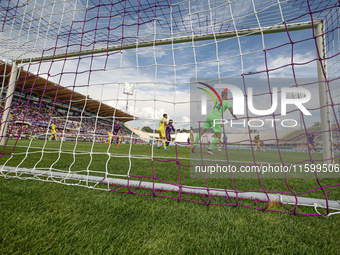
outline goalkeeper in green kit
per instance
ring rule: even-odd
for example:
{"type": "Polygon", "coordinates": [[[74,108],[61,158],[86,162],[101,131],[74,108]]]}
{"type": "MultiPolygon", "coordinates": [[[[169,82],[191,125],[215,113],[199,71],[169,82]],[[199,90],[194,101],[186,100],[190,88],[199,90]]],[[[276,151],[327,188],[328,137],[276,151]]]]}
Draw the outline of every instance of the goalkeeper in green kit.
{"type": "Polygon", "coordinates": [[[228,92],[226,88],[221,94],[221,98],[222,104],[218,101],[216,103],[213,109],[209,114],[206,119],[204,124],[200,130],[199,134],[197,135],[192,147],[192,153],[195,153],[195,146],[196,148],[198,142],[205,132],[211,127],[213,130],[215,134],[215,138],[213,140],[206,153],[210,155],[213,155],[212,149],[218,144],[221,138],[221,133],[222,131],[221,126],[222,125],[217,122],[214,123],[214,120],[221,120],[222,116],[226,109],[230,109],[229,110],[232,116],[236,119],[238,118],[233,114],[233,110],[229,101],[227,101],[228,97],[228,92]]]}

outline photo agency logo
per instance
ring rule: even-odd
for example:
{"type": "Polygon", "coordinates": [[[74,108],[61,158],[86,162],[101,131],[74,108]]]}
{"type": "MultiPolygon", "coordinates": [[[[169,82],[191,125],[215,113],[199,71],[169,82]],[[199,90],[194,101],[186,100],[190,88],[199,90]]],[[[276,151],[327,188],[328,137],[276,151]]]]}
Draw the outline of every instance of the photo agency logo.
{"type": "Polygon", "coordinates": [[[220,125],[227,125],[231,127],[245,127],[258,128],[268,124],[273,128],[275,124],[279,124],[283,127],[295,127],[298,125],[298,121],[292,118],[285,118],[287,114],[287,106],[290,105],[295,109],[299,109],[304,115],[311,116],[311,114],[304,105],[310,101],[311,97],[311,93],[308,89],[301,87],[280,87],[280,94],[277,87],[273,87],[271,93],[268,93],[270,97],[268,102],[272,102],[270,108],[262,110],[255,108],[253,87],[247,87],[246,96],[239,87],[229,84],[217,84],[213,86],[203,82],[198,82],[199,85],[198,89],[202,91],[201,96],[201,115],[202,117],[209,114],[208,99],[210,97],[214,105],[223,105],[222,99],[217,91],[218,90],[222,89],[222,91],[228,92],[228,99],[232,104],[233,114],[240,118],[246,115],[245,105],[247,105],[250,114],[257,116],[267,116],[276,112],[279,106],[281,112],[275,114],[282,116],[283,118],[268,119],[258,118],[252,118],[247,121],[244,119],[230,119],[222,118],[213,120],[213,126],[220,125]],[[291,95],[299,95],[295,97],[291,95]],[[230,99],[232,94],[232,101],[230,99]]]}

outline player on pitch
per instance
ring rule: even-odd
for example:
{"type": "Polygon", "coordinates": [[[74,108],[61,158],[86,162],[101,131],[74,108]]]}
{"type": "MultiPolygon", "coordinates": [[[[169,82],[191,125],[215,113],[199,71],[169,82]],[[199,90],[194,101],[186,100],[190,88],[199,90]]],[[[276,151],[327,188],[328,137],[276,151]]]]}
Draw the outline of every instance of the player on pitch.
{"type": "Polygon", "coordinates": [[[175,131],[175,129],[172,123],[173,123],[173,120],[170,119],[167,125],[166,130],[166,146],[168,147],[169,144],[171,140],[171,131],[175,131]]]}
{"type": "Polygon", "coordinates": [[[53,124],[51,126],[51,131],[52,135],[50,136],[49,140],[52,140],[54,136],[54,141],[55,140],[57,140],[57,133],[56,126],[57,125],[53,124]]]}
{"type": "Polygon", "coordinates": [[[113,132],[112,140],[111,141],[111,146],[112,144],[114,139],[116,138],[116,146],[119,146],[119,136],[121,129],[121,125],[120,125],[118,120],[117,120],[114,125],[113,132]]]}
{"type": "Polygon", "coordinates": [[[254,151],[257,151],[258,149],[263,151],[264,153],[265,151],[262,146],[262,142],[259,135],[257,135],[254,137],[255,147],[254,151]]]}
{"type": "Polygon", "coordinates": [[[312,147],[314,150],[315,154],[317,154],[316,146],[315,141],[318,140],[314,133],[309,133],[308,136],[308,143],[310,150],[310,154],[312,151],[312,147]]]}
{"type": "Polygon", "coordinates": [[[236,119],[238,118],[233,114],[233,110],[231,106],[231,103],[227,100],[228,98],[228,90],[226,89],[222,91],[221,95],[222,107],[220,102],[216,102],[216,103],[213,109],[209,114],[206,119],[204,124],[201,129],[199,133],[196,137],[195,141],[192,147],[192,153],[195,153],[195,148],[198,142],[205,132],[211,127],[213,130],[215,134],[214,138],[206,153],[210,155],[213,155],[212,149],[220,142],[222,128],[221,130],[221,125],[215,123],[215,127],[214,124],[214,120],[218,120],[222,119],[222,116],[226,109],[230,109],[229,110],[232,116],[236,119]]]}
{"type": "MultiPolygon", "coordinates": [[[[111,144],[112,136],[111,132],[108,132],[108,139],[107,144],[111,144]]],[[[105,141],[105,143],[106,143],[106,142],[105,141]]]]}
{"type": "Polygon", "coordinates": [[[164,112],[163,117],[160,122],[158,132],[159,130],[159,139],[157,148],[160,149],[160,144],[162,139],[163,145],[165,150],[169,150],[168,149],[166,145],[165,139],[166,135],[166,131],[165,131],[167,127],[168,126],[166,122],[167,122],[167,114],[165,113],[164,112]]]}

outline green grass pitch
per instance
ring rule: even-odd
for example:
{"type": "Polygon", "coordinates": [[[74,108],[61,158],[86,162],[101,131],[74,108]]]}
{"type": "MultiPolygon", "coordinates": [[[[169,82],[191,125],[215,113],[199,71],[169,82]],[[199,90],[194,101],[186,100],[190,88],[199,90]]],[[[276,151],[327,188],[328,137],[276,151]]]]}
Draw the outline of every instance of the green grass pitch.
{"type": "MultiPolygon", "coordinates": [[[[171,254],[223,253],[232,254],[306,254],[339,253],[340,245],[336,238],[340,233],[339,227],[340,218],[336,215],[329,218],[319,217],[296,216],[284,213],[267,212],[240,207],[220,205],[206,205],[158,197],[107,192],[80,187],[63,185],[49,182],[25,181],[14,178],[0,178],[0,217],[2,228],[0,235],[0,254],[129,254],[133,253],[150,254],[166,253],[171,254]]],[[[101,176],[106,168],[112,177],[123,175],[130,169],[130,174],[140,176],[153,176],[151,157],[167,160],[176,158],[175,147],[170,147],[170,151],[158,150],[148,145],[125,145],[109,147],[105,144],[64,142],[61,147],[60,142],[33,141],[28,148],[29,141],[21,140],[17,145],[12,158],[7,154],[0,159],[0,165],[7,161],[6,165],[43,169],[51,168],[66,171],[71,170],[80,174],[90,173],[101,176]]],[[[174,162],[154,162],[155,175],[162,180],[178,184],[178,165],[174,162]]],[[[290,188],[297,192],[319,186],[314,178],[289,180],[290,188]]],[[[237,190],[261,190],[258,179],[234,179],[234,185],[237,190]]],[[[189,168],[182,166],[181,171],[181,185],[200,186],[204,185],[204,180],[190,177],[189,168]]],[[[250,150],[229,150],[229,154],[234,163],[252,161],[253,157],[250,150]]],[[[262,183],[266,190],[288,191],[283,179],[263,179],[262,183]]],[[[267,151],[263,153],[255,153],[256,162],[280,163],[277,151],[267,151]]],[[[309,157],[306,153],[282,152],[283,160],[295,162],[309,157]]],[[[226,179],[208,179],[208,186],[218,188],[232,188],[230,181],[226,179]]],[[[185,147],[177,147],[180,164],[189,164],[190,150],[185,147]]],[[[332,200],[337,200],[340,196],[339,187],[326,191],[332,200]]],[[[321,179],[321,185],[326,186],[340,183],[339,179],[321,179]]],[[[184,198],[202,201],[199,196],[186,194],[184,198]]],[[[309,197],[322,197],[322,193],[318,191],[308,194],[309,197]]],[[[312,208],[298,208],[304,212],[313,212],[312,208]]],[[[7,146],[5,153],[11,153],[13,147],[7,146]]],[[[313,159],[320,159],[322,155],[312,155],[313,159]]],[[[251,205],[250,201],[242,201],[242,205],[251,205]]],[[[221,202],[217,199],[211,202],[221,202]]]]}

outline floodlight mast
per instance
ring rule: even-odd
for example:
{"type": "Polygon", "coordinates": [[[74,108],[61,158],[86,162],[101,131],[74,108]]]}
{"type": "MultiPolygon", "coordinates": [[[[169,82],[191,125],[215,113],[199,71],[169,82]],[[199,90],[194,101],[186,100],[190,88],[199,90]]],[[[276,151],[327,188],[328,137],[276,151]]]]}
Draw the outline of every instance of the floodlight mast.
{"type": "Polygon", "coordinates": [[[126,108],[126,112],[128,109],[128,103],[129,95],[133,95],[133,84],[129,84],[129,82],[125,82],[125,84],[124,88],[123,93],[127,95],[126,108]]]}

